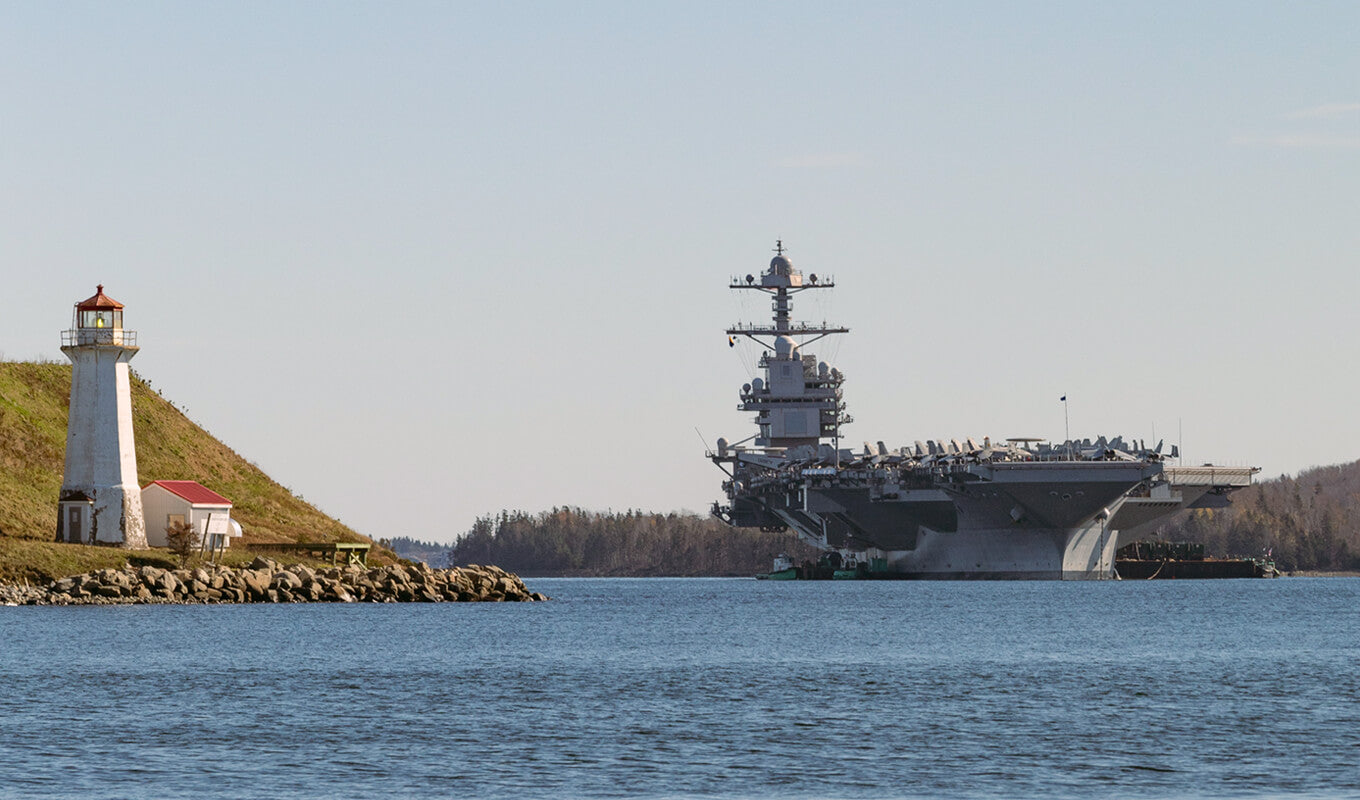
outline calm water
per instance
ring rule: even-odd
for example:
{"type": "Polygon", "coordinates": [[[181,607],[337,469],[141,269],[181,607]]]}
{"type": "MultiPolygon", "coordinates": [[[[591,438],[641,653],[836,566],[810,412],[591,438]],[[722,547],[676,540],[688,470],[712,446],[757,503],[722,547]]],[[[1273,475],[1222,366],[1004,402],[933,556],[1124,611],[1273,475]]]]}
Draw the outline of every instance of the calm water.
{"type": "Polygon", "coordinates": [[[528,580],[555,600],[544,604],[353,605],[81,608],[0,608],[0,797],[79,797],[675,797],[1360,797],[1360,579],[1082,583],[806,583],[652,580],[528,580]]]}

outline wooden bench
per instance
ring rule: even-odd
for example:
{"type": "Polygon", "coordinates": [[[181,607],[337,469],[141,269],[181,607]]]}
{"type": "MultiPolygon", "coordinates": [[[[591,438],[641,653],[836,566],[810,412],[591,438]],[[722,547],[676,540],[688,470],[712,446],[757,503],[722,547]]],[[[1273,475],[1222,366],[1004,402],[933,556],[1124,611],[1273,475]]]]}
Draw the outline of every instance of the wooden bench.
{"type": "Polygon", "coordinates": [[[366,566],[367,558],[372,546],[370,543],[359,543],[345,542],[321,543],[295,542],[297,543],[251,543],[247,549],[281,552],[293,552],[311,556],[324,560],[329,559],[335,565],[343,564],[366,566]]]}

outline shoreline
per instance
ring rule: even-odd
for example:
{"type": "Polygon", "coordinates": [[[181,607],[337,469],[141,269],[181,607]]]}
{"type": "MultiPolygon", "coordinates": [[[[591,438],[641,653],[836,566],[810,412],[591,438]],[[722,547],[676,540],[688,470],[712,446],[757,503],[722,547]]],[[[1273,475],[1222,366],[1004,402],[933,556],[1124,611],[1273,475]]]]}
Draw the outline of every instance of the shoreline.
{"type": "Polygon", "coordinates": [[[529,590],[519,577],[494,566],[469,565],[461,568],[435,569],[423,564],[373,567],[354,566],[317,569],[301,564],[283,565],[262,556],[243,567],[204,565],[193,568],[170,569],[148,566],[104,569],[56,580],[46,587],[0,583],[0,603],[7,606],[32,605],[225,604],[321,602],[361,602],[384,603],[413,602],[535,602],[549,599],[544,595],[529,590]]]}

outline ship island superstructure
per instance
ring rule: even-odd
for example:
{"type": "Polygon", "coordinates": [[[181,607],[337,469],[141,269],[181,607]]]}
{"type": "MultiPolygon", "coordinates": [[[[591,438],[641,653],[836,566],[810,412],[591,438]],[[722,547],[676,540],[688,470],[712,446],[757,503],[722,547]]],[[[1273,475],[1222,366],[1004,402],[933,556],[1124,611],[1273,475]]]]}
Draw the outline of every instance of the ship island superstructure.
{"type": "Polygon", "coordinates": [[[727,330],[730,341],[743,336],[764,348],[757,364],[763,374],[741,387],[738,410],[755,413],[756,434],[734,443],[720,438],[709,458],[729,475],[723,486],[728,502],[714,504],[713,513],[733,526],[795,531],[799,537],[844,562],[870,565],[881,576],[928,578],[1053,579],[1102,579],[1114,576],[1114,556],[1122,533],[1128,539],[1180,508],[1226,505],[1229,492],[1249,484],[1256,467],[1170,466],[1178,451],[1115,437],[1050,444],[1034,438],[925,440],[891,450],[881,442],[865,442],[861,451],[841,447],[842,428],[851,422],[843,396],[844,374],[804,349],[825,337],[849,333],[848,328],[792,320],[792,295],[835,287],[834,279],[795,270],[780,240],[765,272],[731,279],[731,290],[760,292],[771,296],[773,315],[770,325],[737,323],[727,330]]]}

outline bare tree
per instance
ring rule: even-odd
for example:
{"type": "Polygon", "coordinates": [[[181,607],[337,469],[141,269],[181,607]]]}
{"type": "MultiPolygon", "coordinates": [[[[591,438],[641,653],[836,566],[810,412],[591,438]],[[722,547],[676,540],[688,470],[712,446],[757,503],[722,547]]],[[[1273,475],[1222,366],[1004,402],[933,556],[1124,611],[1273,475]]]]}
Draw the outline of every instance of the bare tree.
{"type": "Polygon", "coordinates": [[[166,529],[166,538],[169,551],[177,558],[181,569],[187,565],[198,543],[198,538],[192,525],[184,521],[174,521],[166,529]]]}

